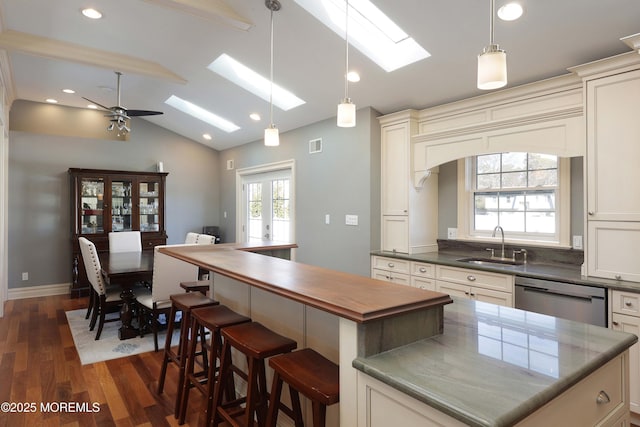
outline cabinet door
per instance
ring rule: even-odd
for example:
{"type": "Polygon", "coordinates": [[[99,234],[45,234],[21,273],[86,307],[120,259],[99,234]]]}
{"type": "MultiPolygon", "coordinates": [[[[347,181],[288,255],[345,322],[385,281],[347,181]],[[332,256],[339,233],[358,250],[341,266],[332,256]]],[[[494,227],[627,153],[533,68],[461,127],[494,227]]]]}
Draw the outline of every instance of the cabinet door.
{"type": "Polygon", "coordinates": [[[408,121],[396,124],[382,127],[382,136],[381,153],[382,163],[381,167],[382,201],[382,215],[407,215],[409,207],[408,193],[410,184],[409,159],[409,148],[410,130],[408,121]]]}
{"type": "Polygon", "coordinates": [[[607,77],[593,80],[587,82],[587,209],[589,213],[589,219],[631,221],[640,221],[640,188],[637,184],[640,180],[640,169],[637,164],[640,157],[640,121],[637,116],[640,109],[640,69],[607,77]]]}
{"type": "Polygon", "coordinates": [[[509,293],[497,291],[475,287],[471,287],[471,298],[480,301],[508,307],[513,307],[513,295],[509,293]]]}
{"type": "Polygon", "coordinates": [[[110,182],[110,195],[111,197],[109,206],[111,215],[110,231],[118,232],[125,231],[131,231],[137,229],[133,223],[134,219],[133,215],[134,207],[132,202],[133,198],[133,178],[116,178],[114,177],[110,182]]]}
{"type": "MultiPolygon", "coordinates": [[[[629,350],[629,362],[630,408],[632,412],[640,414],[640,351],[639,344],[635,343],[629,350]]],[[[612,313],[612,324],[611,329],[630,333],[640,336],[640,318],[616,313],[612,313]]]]}
{"type": "Polygon", "coordinates": [[[141,177],[138,182],[139,200],[139,230],[142,232],[156,232],[161,231],[160,226],[163,222],[161,217],[162,211],[161,209],[162,191],[160,180],[154,177],[141,177]]]}
{"type": "Polygon", "coordinates": [[[638,260],[638,253],[640,249],[640,222],[588,221],[587,265],[588,275],[600,277],[640,282],[640,264],[638,260]]]}
{"type": "Polygon", "coordinates": [[[389,282],[409,286],[411,285],[410,275],[406,274],[398,273],[392,271],[388,271],[377,269],[372,269],[372,278],[389,282]]]}
{"type": "Polygon", "coordinates": [[[78,198],[78,216],[80,223],[77,227],[79,233],[84,235],[99,234],[105,234],[105,180],[101,177],[81,177],[78,188],[79,193],[78,198]]]}
{"type": "Polygon", "coordinates": [[[411,279],[411,286],[422,289],[427,290],[435,291],[436,289],[436,283],[434,279],[425,278],[412,276],[411,279]]]}
{"type": "Polygon", "coordinates": [[[382,219],[382,250],[392,252],[409,253],[409,220],[407,216],[389,216],[385,215],[382,219]]]}
{"type": "Polygon", "coordinates": [[[436,280],[436,290],[443,293],[447,294],[451,296],[455,296],[469,299],[471,297],[470,292],[470,287],[465,285],[457,284],[444,281],[436,280]]]}

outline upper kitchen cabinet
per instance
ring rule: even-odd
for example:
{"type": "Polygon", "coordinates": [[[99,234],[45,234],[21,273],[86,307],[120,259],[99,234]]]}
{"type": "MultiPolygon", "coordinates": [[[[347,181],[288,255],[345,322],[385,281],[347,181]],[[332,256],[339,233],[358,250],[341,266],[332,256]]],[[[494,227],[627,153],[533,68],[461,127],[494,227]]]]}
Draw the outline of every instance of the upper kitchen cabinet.
{"type": "Polygon", "coordinates": [[[640,59],[635,52],[625,54],[572,69],[584,79],[586,99],[587,159],[586,177],[587,187],[587,257],[587,275],[640,282],[640,267],[636,255],[640,246],[640,171],[637,163],[640,158],[640,122],[638,118],[640,111],[640,59]]]}
{"type": "Polygon", "coordinates": [[[167,173],[139,172],[131,172],[70,168],[69,172],[70,182],[70,209],[72,252],[72,296],[78,296],[89,288],[84,266],[78,244],[78,237],[85,237],[94,243],[99,252],[108,251],[108,236],[109,232],[140,231],[143,249],[151,249],[157,245],[166,243],[166,236],[164,215],[165,205],[165,184],[167,173]]]}
{"type": "Polygon", "coordinates": [[[381,155],[382,245],[382,250],[404,253],[419,253],[437,250],[437,209],[438,185],[437,168],[424,182],[421,188],[415,188],[412,184],[412,173],[411,169],[412,153],[411,137],[417,132],[417,111],[408,110],[381,117],[381,155]]]}

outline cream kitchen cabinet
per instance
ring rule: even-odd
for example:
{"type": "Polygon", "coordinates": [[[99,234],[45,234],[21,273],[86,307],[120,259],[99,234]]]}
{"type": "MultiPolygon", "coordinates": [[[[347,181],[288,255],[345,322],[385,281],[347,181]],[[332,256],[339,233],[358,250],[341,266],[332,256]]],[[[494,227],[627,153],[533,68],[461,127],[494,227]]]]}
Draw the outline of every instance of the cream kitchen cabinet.
{"type": "Polygon", "coordinates": [[[423,289],[435,291],[435,266],[431,264],[386,257],[376,256],[371,256],[371,263],[372,267],[371,274],[372,278],[415,287],[423,289]]]}
{"type": "Polygon", "coordinates": [[[436,268],[436,291],[455,296],[472,299],[504,306],[513,307],[514,276],[510,275],[439,265],[436,268]]]}
{"type": "MultiPolygon", "coordinates": [[[[610,291],[611,313],[611,329],[631,333],[640,336],[640,293],[635,293],[613,290],[610,291]]],[[[640,344],[636,343],[629,350],[629,362],[630,408],[632,412],[640,415],[640,344]]]]}
{"type": "Polygon", "coordinates": [[[437,173],[432,173],[421,188],[416,189],[412,184],[412,153],[411,136],[417,132],[417,111],[404,111],[380,118],[381,128],[381,241],[381,249],[385,251],[404,253],[416,253],[437,251],[437,210],[438,182],[437,173]]]}
{"type": "Polygon", "coordinates": [[[581,66],[574,69],[583,79],[585,84],[587,144],[585,178],[587,185],[586,197],[587,243],[586,247],[587,275],[640,282],[640,266],[633,255],[640,243],[640,171],[637,165],[640,154],[640,121],[637,116],[640,109],[640,60],[637,54],[628,54],[581,66]]]}

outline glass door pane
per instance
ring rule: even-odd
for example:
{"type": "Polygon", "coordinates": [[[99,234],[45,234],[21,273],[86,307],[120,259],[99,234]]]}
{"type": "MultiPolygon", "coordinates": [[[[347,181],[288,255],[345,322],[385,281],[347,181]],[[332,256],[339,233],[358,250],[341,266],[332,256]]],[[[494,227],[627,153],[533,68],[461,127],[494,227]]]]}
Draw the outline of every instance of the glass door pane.
{"type": "Polygon", "coordinates": [[[82,234],[99,234],[104,233],[104,181],[100,178],[81,178],[81,193],[80,197],[82,210],[81,215],[81,230],[82,234]]]}
{"type": "Polygon", "coordinates": [[[243,206],[246,224],[246,241],[258,241],[271,240],[287,242],[291,240],[292,221],[291,214],[292,196],[291,191],[290,172],[287,170],[275,172],[251,175],[244,178],[244,184],[246,189],[245,202],[243,206]]]}
{"type": "Polygon", "coordinates": [[[160,188],[160,184],[158,181],[148,180],[140,181],[139,187],[140,201],[139,209],[140,209],[140,232],[159,231],[159,216],[158,212],[159,206],[160,188]]]}
{"type": "Polygon", "coordinates": [[[111,194],[112,198],[111,209],[112,226],[111,231],[129,231],[133,230],[132,225],[132,214],[131,197],[132,181],[128,180],[121,180],[117,181],[112,181],[111,187],[112,191],[111,194]]]}

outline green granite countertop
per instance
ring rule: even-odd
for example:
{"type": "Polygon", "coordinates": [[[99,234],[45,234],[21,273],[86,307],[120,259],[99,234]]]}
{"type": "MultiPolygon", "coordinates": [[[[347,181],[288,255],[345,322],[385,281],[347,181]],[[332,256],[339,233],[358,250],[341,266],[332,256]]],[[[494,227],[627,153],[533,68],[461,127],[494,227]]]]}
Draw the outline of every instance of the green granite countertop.
{"type": "Polygon", "coordinates": [[[637,341],[637,336],[600,327],[476,301],[454,298],[454,303],[444,307],[444,333],[440,335],[370,357],[354,359],[353,367],[471,426],[508,427],[524,418],[621,353],[637,341]]]}
{"type": "Polygon", "coordinates": [[[445,251],[411,254],[383,251],[372,251],[371,255],[381,256],[429,263],[509,274],[519,276],[550,280],[608,288],[613,289],[640,292],[640,283],[587,276],[581,275],[580,266],[565,264],[539,263],[530,263],[518,265],[501,265],[503,266],[473,264],[459,261],[461,259],[472,257],[487,258],[487,252],[453,252],[445,251]]]}

